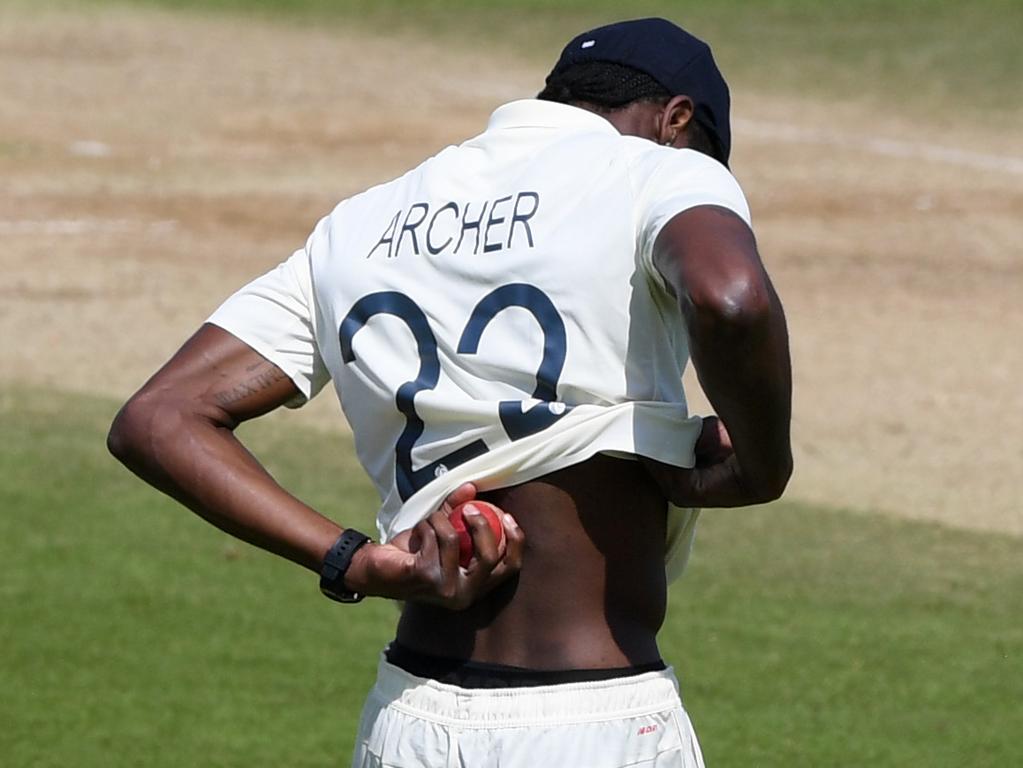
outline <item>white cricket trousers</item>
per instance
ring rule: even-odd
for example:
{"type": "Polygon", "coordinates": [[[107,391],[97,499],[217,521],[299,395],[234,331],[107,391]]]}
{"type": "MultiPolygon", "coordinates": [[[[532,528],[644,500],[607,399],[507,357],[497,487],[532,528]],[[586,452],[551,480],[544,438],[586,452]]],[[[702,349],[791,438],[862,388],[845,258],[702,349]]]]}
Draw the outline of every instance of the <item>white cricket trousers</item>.
{"type": "Polygon", "coordinates": [[[671,669],[609,680],[544,686],[486,689],[467,689],[412,675],[381,658],[377,681],[363,709],[352,768],[640,768],[704,768],[699,745],[678,693],[678,681],[671,669]]]}

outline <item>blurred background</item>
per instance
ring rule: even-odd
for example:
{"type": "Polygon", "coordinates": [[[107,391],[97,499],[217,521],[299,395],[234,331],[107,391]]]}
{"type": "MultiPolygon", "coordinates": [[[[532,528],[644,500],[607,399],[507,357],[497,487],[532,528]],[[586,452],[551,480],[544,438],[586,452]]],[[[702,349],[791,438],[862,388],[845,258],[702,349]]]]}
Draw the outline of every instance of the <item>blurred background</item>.
{"type": "MultiPolygon", "coordinates": [[[[650,2],[503,0],[211,0],[207,2],[0,0],[0,671],[0,765],[340,765],[348,758],[361,702],[397,614],[386,602],[341,609],[322,600],[310,575],[224,537],[135,480],[106,455],[102,439],[116,409],[234,289],[288,256],[335,203],[479,132],[496,105],[536,94],[565,41],[583,29],[625,17],[662,14],[709,41],[733,91],[734,170],[748,195],[761,250],[788,311],[795,369],[795,476],[784,500],[769,507],[706,513],[689,573],[673,587],[661,650],[676,668],[709,765],[1010,765],[1023,762],[1018,708],[1023,689],[1023,557],[1023,354],[1023,4],[1007,0],[801,0],[650,2]]],[[[255,450],[296,495],[346,523],[368,526],[377,501],[357,464],[335,397],[326,391],[306,408],[242,428],[255,450]]],[[[706,408],[692,380],[694,412],[706,408]]]]}

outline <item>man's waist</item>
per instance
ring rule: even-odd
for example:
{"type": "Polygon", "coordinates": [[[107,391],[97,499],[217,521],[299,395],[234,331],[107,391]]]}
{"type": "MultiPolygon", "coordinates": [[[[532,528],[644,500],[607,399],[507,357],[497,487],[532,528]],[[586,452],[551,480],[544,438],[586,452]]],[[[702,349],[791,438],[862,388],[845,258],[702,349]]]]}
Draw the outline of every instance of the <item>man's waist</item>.
{"type": "Polygon", "coordinates": [[[454,658],[449,658],[425,654],[394,641],[385,650],[384,657],[388,663],[414,676],[467,689],[519,688],[570,684],[610,680],[666,670],[666,666],[662,660],[641,664],[618,667],[599,668],[535,669],[516,666],[454,658]]]}

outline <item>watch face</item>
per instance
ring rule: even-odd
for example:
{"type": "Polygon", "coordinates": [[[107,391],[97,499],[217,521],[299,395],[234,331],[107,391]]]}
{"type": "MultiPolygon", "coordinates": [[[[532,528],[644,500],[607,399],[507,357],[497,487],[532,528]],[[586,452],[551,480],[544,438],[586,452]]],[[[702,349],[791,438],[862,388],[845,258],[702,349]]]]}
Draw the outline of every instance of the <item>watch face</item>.
{"type": "Polygon", "coordinates": [[[347,603],[356,603],[361,601],[364,596],[358,593],[346,591],[348,590],[336,591],[330,587],[321,585],[321,592],[329,598],[338,602],[347,603]]]}
{"type": "Polygon", "coordinates": [[[362,599],[362,596],[345,588],[343,579],[344,573],[338,569],[328,565],[324,567],[324,571],[320,581],[320,591],[326,596],[338,602],[357,602],[362,599]]]}

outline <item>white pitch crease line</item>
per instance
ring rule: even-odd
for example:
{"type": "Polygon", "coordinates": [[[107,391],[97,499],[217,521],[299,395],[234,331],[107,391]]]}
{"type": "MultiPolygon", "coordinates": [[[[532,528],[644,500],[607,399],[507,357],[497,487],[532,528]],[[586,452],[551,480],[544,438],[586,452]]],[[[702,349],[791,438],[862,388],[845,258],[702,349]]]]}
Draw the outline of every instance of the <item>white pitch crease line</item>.
{"type": "Polygon", "coordinates": [[[796,125],[743,119],[737,119],[732,122],[740,131],[749,133],[761,138],[775,139],[791,143],[805,142],[865,151],[875,154],[908,159],[916,158],[973,169],[1023,175],[1023,158],[1009,155],[999,155],[976,152],[926,143],[887,139],[855,137],[802,127],[796,125]]]}
{"type": "Polygon", "coordinates": [[[142,230],[155,233],[168,232],[177,226],[176,220],[166,220],[151,222],[141,222],[125,219],[20,219],[18,220],[0,220],[0,234],[39,234],[76,235],[98,233],[122,233],[142,230]]]}

